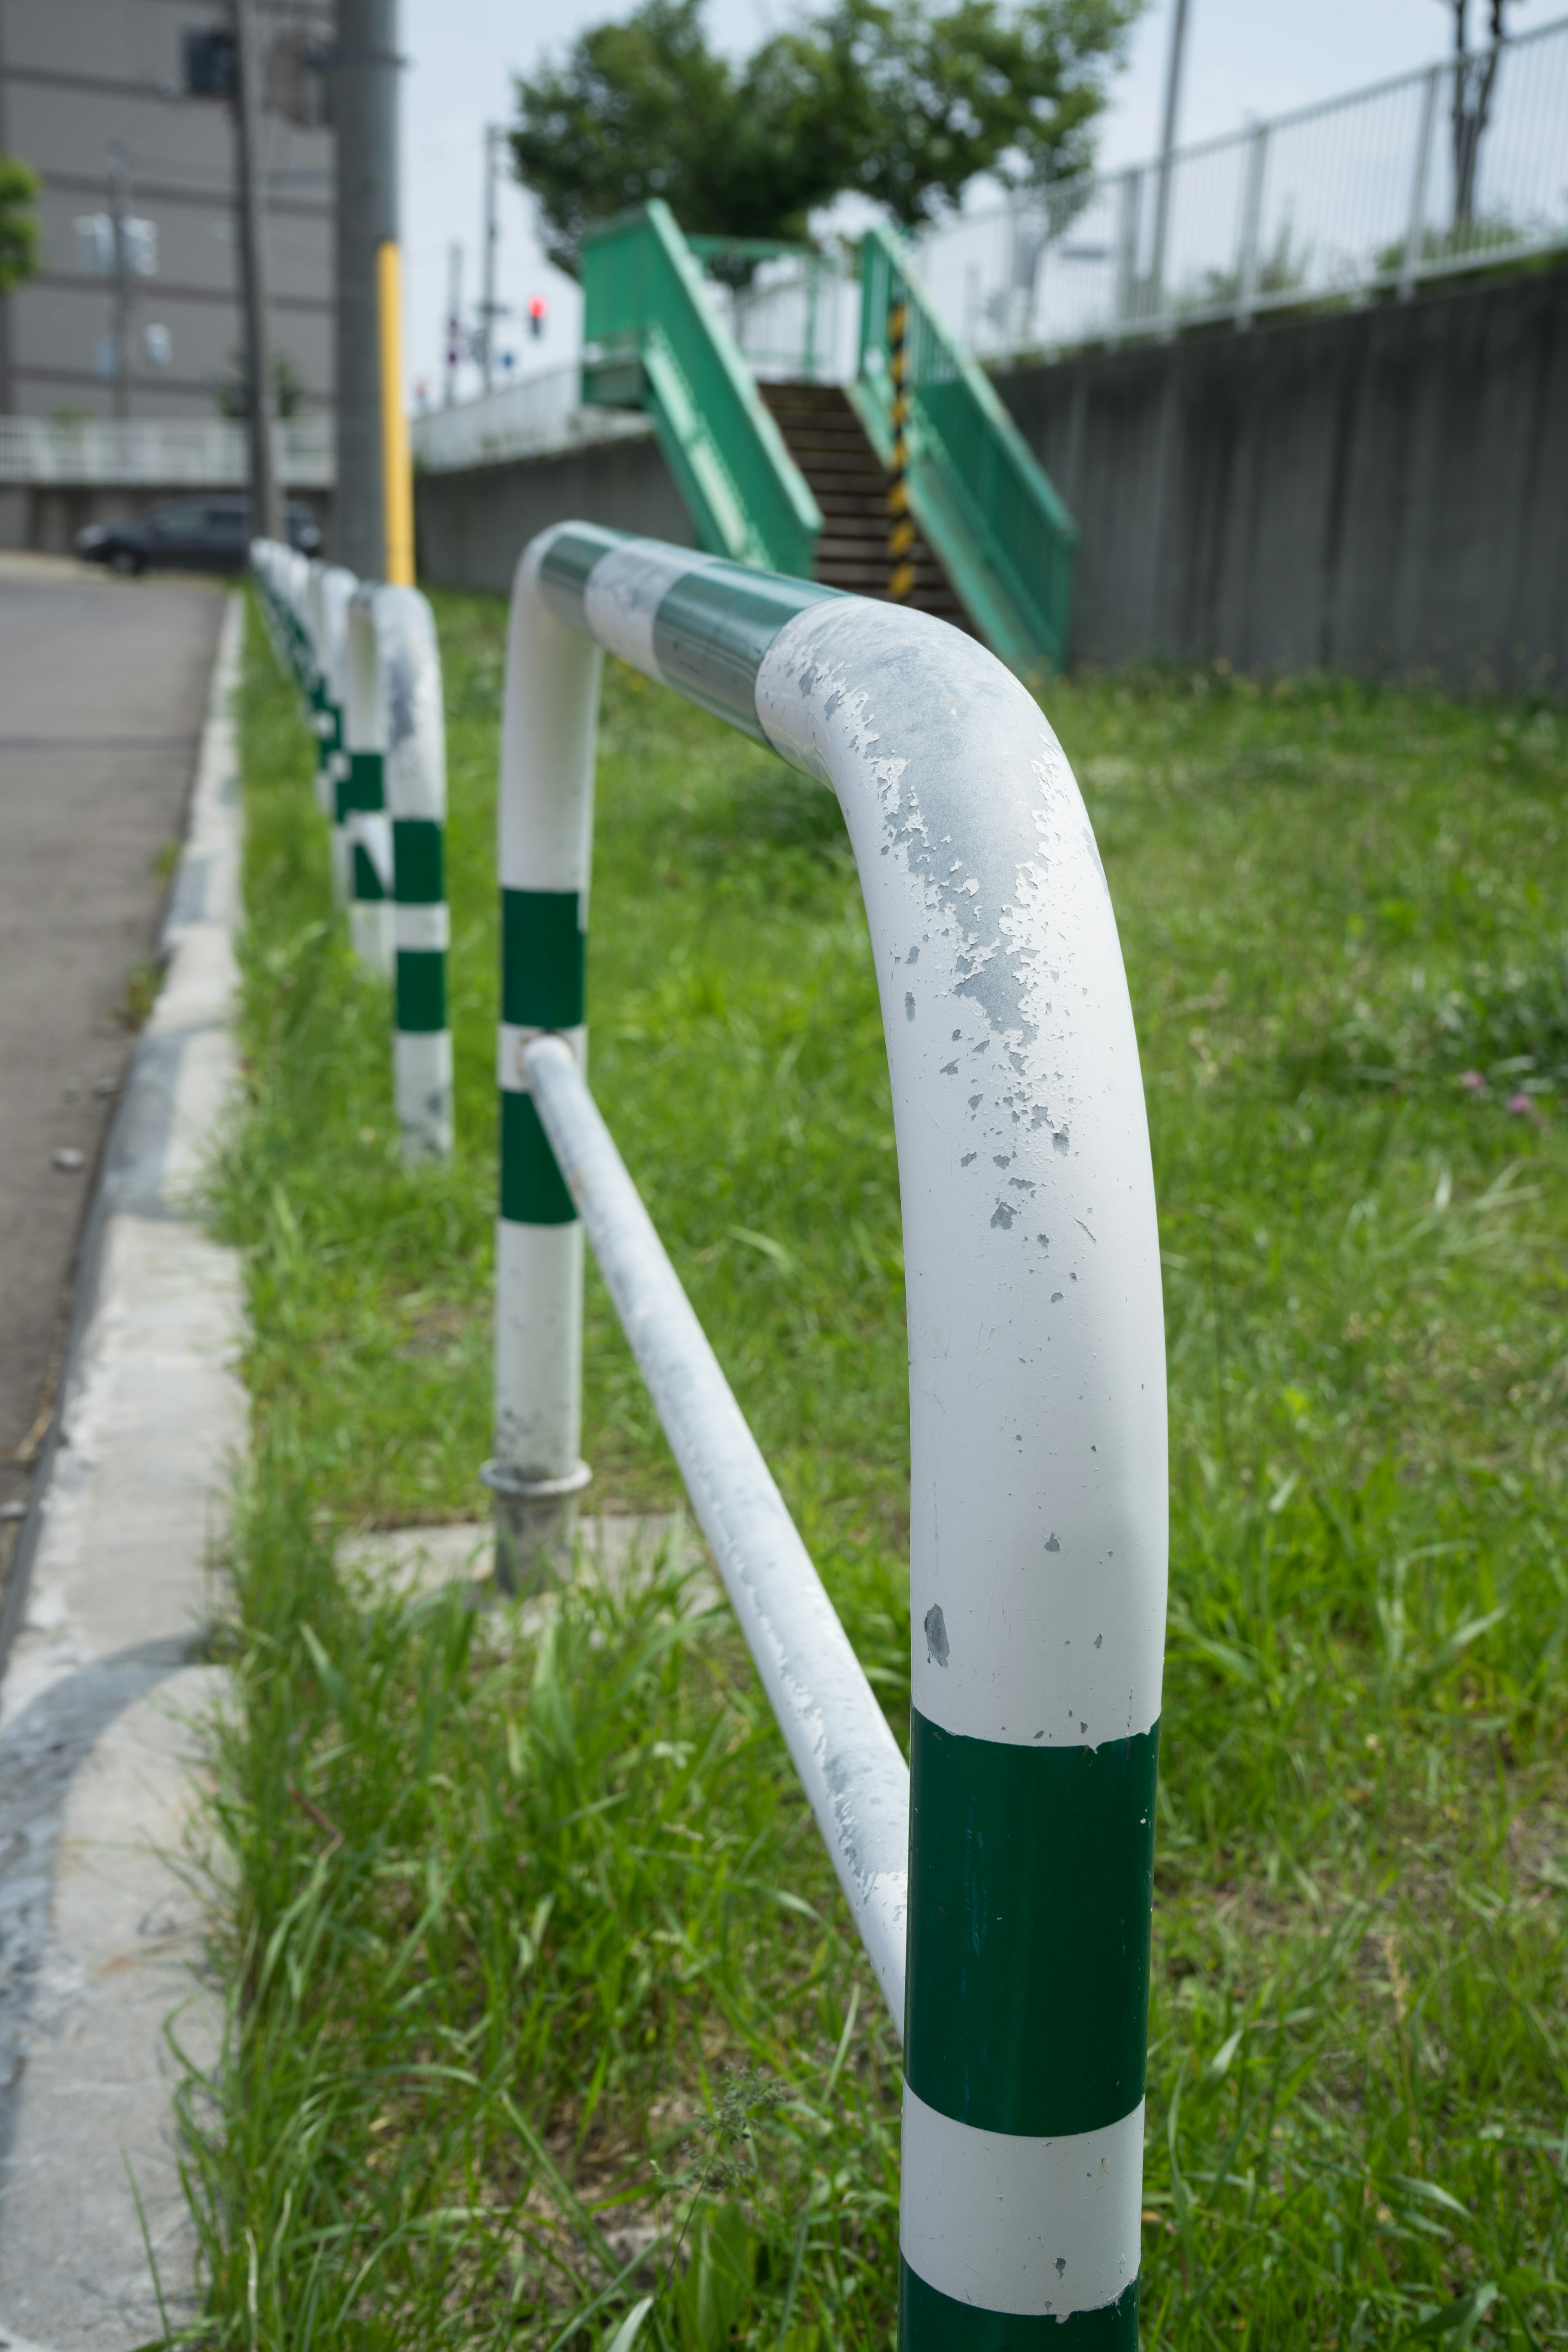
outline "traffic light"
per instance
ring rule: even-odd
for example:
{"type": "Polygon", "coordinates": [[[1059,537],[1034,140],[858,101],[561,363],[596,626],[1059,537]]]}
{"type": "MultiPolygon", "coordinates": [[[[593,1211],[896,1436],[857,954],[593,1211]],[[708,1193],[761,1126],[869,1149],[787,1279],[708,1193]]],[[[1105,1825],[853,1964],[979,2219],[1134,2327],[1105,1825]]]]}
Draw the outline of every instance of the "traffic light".
{"type": "Polygon", "coordinates": [[[545,298],[536,294],[528,303],[528,316],[531,335],[536,340],[542,338],[544,332],[547,312],[547,302],[545,298]]]}

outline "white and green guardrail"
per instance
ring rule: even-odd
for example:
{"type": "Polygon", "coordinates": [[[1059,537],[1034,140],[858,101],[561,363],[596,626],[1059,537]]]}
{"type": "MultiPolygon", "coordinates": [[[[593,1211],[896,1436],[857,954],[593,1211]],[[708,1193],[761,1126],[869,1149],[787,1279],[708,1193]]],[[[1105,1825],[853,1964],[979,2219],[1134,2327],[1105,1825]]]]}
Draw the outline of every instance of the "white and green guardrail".
{"type": "Polygon", "coordinates": [[[905,2048],[900,2341],[904,2352],[1121,2352],[1136,2344],[1149,1943],[1167,1550],[1165,1360],[1152,1175],[1134,1030],[1112,909],[1089,820],[1068,765],[1037,703],[993,654],[932,617],[578,523],[535,539],[516,572],[504,691],[500,853],[503,928],[494,1488],[500,1574],[524,1590],[560,1566],[588,1470],[579,1458],[584,1233],[593,1243],[905,2048]],[[912,1709],[909,1769],[586,1087],[584,982],[597,696],[606,649],[758,740],[838,794],[862,884],[882,1003],[902,1195],[910,1374],[912,1709]]]}
{"type": "Polygon", "coordinates": [[[393,982],[395,1106],[405,1160],[413,1163],[448,1157],[453,1139],[452,1044],[447,1012],[447,908],[445,897],[446,758],[439,648],[429,604],[415,588],[362,584],[342,568],[312,562],[278,542],[256,541],[249,553],[260,606],[272,645],[310,705],[318,746],[317,796],[331,824],[334,892],[347,908],[352,940],[368,969],[393,982]]]}

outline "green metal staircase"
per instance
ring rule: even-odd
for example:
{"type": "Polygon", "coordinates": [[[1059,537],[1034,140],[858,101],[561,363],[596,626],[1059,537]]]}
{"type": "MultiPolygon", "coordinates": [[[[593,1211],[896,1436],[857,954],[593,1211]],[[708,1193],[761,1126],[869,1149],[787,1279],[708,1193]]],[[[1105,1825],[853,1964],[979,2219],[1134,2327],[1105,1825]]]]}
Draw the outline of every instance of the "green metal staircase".
{"type": "Polygon", "coordinates": [[[867,447],[860,463],[844,446],[842,416],[837,459],[820,456],[825,419],[812,415],[826,387],[771,383],[763,391],[704,289],[700,257],[658,200],[591,232],[584,243],[584,402],[646,409],[706,551],[878,593],[887,572],[867,560],[885,528],[878,486],[892,457],[892,388],[887,367],[888,316],[895,299],[905,303],[910,503],[923,543],[921,583],[912,601],[969,625],[1021,677],[1059,669],[1066,658],[1076,526],[986,378],[950,337],[893,234],[877,228],[862,240],[858,376],[845,391],[867,447]],[[824,516],[792,443],[835,509],[825,534],[824,516]]]}
{"type": "Polygon", "coordinates": [[[704,293],[700,267],[663,200],[656,200],[589,233],[582,248],[584,313],[584,401],[589,404],[640,407],[651,414],[657,436],[705,551],[808,579],[823,516],[762,401],[752,372],[704,293]]]}

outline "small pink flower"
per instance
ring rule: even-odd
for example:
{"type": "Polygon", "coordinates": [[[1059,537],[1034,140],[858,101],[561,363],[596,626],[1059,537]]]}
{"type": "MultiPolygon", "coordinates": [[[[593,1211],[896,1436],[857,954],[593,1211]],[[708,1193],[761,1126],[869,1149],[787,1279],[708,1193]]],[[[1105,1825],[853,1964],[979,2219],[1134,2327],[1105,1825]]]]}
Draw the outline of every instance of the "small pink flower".
{"type": "Polygon", "coordinates": [[[1472,1069],[1465,1073],[1460,1082],[1466,1090],[1475,1095],[1484,1093],[1487,1089],[1487,1081],[1483,1074],[1477,1070],[1472,1069]]]}
{"type": "Polygon", "coordinates": [[[1528,1116],[1533,1111],[1534,1106],[1531,1097],[1523,1093],[1516,1093],[1509,1097],[1506,1106],[1508,1112],[1517,1116],[1528,1116]]]}

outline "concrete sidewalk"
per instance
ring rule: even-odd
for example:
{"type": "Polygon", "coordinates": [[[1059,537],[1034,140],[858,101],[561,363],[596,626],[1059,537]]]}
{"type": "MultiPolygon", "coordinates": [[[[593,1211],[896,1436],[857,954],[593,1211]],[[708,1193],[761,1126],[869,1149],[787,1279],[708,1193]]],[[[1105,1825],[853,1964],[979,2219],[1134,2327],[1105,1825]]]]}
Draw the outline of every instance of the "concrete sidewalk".
{"type": "Polygon", "coordinates": [[[224,602],[212,583],[122,583],[50,559],[14,556],[0,562],[0,1571],[32,1482],[54,1400],[71,1268],[100,1149],[132,1051],[125,1017],[129,976],[153,955],[168,875],[160,858],[181,836],[224,602]]]}
{"type": "Polygon", "coordinates": [[[85,1247],[59,1430],[42,1496],[25,1608],[0,1688],[0,2337],[71,2352],[125,2352],[162,2332],[147,2246],[152,2245],[170,2320],[190,2315],[195,2244],[177,2172],[166,2021],[198,2067],[212,2065],[222,2020],[200,1977],[200,1907],[179,1858],[200,1792],[198,1721],[221,1694],[221,1675],[202,1661],[225,1496],[246,1440],[247,1405],[235,1367],[244,1331],[237,1257],[207,1239],[191,1211],[192,1192],[233,1084],[234,927],[238,908],[241,814],[228,699],[238,659],[242,605],[227,604],[188,824],[163,941],[168,973],[133,1059],[85,1247]]]}

